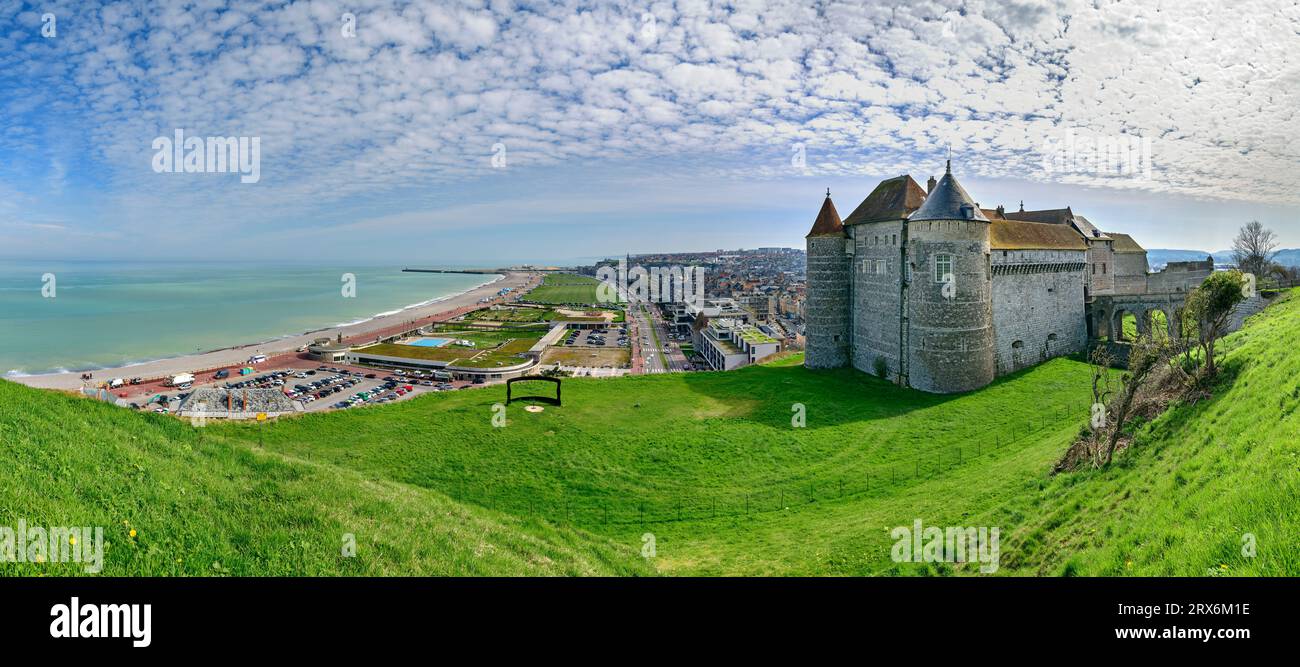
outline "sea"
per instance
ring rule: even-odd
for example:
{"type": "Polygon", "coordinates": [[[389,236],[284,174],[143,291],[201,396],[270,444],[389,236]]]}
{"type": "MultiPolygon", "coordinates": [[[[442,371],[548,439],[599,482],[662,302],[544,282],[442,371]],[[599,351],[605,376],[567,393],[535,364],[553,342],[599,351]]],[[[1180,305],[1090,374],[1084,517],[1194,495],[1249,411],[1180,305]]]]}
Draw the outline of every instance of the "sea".
{"type": "Polygon", "coordinates": [[[407,273],[399,266],[316,266],[226,262],[0,261],[0,374],[9,377],[55,372],[94,370],[271,340],[356,322],[449,298],[496,279],[496,275],[407,273]]]}

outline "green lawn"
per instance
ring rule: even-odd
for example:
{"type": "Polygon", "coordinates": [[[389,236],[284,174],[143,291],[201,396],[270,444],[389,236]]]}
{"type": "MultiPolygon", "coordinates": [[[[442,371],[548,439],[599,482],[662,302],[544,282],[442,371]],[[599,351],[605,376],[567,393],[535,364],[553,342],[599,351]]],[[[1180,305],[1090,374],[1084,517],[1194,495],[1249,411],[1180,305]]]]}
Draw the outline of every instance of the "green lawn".
{"type": "MultiPolygon", "coordinates": [[[[0,526],[15,527],[21,518],[30,526],[102,526],[105,532],[103,576],[436,575],[590,575],[648,573],[635,548],[578,530],[454,501],[435,491],[371,476],[354,469],[301,459],[212,436],[209,431],[165,415],[138,414],[97,401],[31,389],[0,380],[0,526]],[[345,533],[356,537],[356,557],[342,557],[345,533]]],[[[0,575],[82,575],[80,563],[0,563],[0,575]]]]}
{"type": "Polygon", "coordinates": [[[523,297],[526,301],[545,304],[598,304],[597,289],[599,282],[596,278],[574,274],[548,274],[544,276],[542,284],[530,291],[523,297]]]}
{"type": "Polygon", "coordinates": [[[560,318],[554,310],[543,308],[516,307],[518,308],[511,308],[490,309],[486,308],[474,311],[466,315],[465,320],[473,322],[478,321],[516,323],[532,323],[552,320],[560,318]]]}
{"type": "Polygon", "coordinates": [[[493,427],[494,406],[504,402],[504,386],[434,394],[382,408],[305,416],[260,427],[249,424],[221,424],[198,430],[164,416],[137,414],[0,382],[0,434],[13,445],[0,453],[8,478],[0,491],[5,517],[118,525],[125,518],[166,542],[155,554],[120,565],[119,573],[208,573],[212,560],[243,573],[336,573],[411,572],[777,575],[972,574],[975,565],[894,563],[889,528],[909,525],[998,527],[1002,533],[1000,575],[1300,575],[1295,539],[1300,521],[1299,358],[1292,343],[1300,332],[1300,304],[1290,299],[1268,309],[1227,340],[1223,384],[1213,398],[1178,407],[1136,430],[1135,445],[1106,470],[1050,476],[1049,470],[1088,418],[1089,367],[1078,361],[1057,358],[966,395],[938,396],[902,389],[852,370],[811,372],[798,365],[799,355],[729,373],[664,374],[613,379],[564,379],[563,405],[533,414],[511,404],[504,428],[493,427]],[[375,539],[378,562],[334,558],[336,534],[351,526],[375,539]],[[647,562],[637,555],[645,532],[655,535],[657,556],[647,562]],[[1258,546],[1253,558],[1241,554],[1243,539],[1258,546]],[[806,426],[791,423],[802,412],[806,426]]]}
{"type": "Polygon", "coordinates": [[[437,336],[445,336],[473,342],[475,346],[467,346],[451,343],[438,347],[430,347],[384,343],[358,348],[359,352],[385,356],[401,357],[423,360],[452,362],[461,367],[486,368],[517,364],[524,360],[519,355],[527,351],[541,339],[540,334],[526,336],[515,330],[459,330],[437,331],[437,336]]]}

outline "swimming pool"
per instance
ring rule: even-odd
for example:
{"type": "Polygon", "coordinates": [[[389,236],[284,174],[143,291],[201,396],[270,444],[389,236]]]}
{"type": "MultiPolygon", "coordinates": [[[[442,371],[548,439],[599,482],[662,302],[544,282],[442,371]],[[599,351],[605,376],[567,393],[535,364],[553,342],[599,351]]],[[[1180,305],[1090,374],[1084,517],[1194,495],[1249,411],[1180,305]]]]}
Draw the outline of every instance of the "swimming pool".
{"type": "Polygon", "coordinates": [[[441,347],[451,342],[451,339],[441,338],[423,338],[407,343],[409,345],[424,347],[441,347]]]}

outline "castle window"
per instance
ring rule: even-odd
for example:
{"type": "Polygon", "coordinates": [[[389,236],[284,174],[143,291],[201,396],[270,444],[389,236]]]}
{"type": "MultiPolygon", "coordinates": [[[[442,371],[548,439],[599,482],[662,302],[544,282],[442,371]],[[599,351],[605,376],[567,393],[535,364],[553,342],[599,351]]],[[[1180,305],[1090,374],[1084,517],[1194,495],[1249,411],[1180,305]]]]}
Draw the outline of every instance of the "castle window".
{"type": "Polygon", "coordinates": [[[875,273],[878,275],[883,275],[887,273],[887,264],[886,260],[875,260],[875,273]]]}
{"type": "Polygon", "coordinates": [[[892,235],[892,245],[896,246],[898,242],[897,239],[897,234],[892,235]]]}
{"type": "Polygon", "coordinates": [[[1104,263],[1102,263],[1102,271],[1103,275],[1106,274],[1106,264],[1104,263]]]}
{"type": "Polygon", "coordinates": [[[945,276],[953,275],[954,269],[953,255],[945,253],[941,253],[934,256],[934,282],[939,283],[945,282],[945,276]]]}
{"type": "Polygon", "coordinates": [[[1047,339],[1049,342],[1054,341],[1056,341],[1058,338],[1057,334],[1053,333],[1050,333],[1047,339]]]}
{"type": "Polygon", "coordinates": [[[1017,340],[1012,343],[1012,347],[1015,349],[1019,349],[1023,348],[1023,341],[1019,340],[1017,340]]]}

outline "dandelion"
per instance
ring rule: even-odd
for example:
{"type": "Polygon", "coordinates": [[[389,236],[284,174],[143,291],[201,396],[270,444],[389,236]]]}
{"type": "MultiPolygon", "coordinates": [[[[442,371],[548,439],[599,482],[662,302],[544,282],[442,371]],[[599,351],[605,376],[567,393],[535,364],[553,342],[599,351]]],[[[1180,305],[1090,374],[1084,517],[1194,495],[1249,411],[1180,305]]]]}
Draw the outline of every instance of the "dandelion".
{"type": "Polygon", "coordinates": [[[1229,568],[1230,567],[1226,564],[1220,564],[1220,569],[1223,570],[1228,570],[1229,568]]]}
{"type": "Polygon", "coordinates": [[[137,535],[137,532],[134,528],[129,531],[129,536],[134,539],[137,535]]]}
{"type": "Polygon", "coordinates": [[[1134,563],[1130,560],[1126,561],[1126,566],[1127,568],[1131,568],[1133,564],[1134,563]]]}
{"type": "Polygon", "coordinates": [[[69,539],[69,544],[75,546],[76,544],[76,540],[75,536],[70,536],[69,539]]]}

